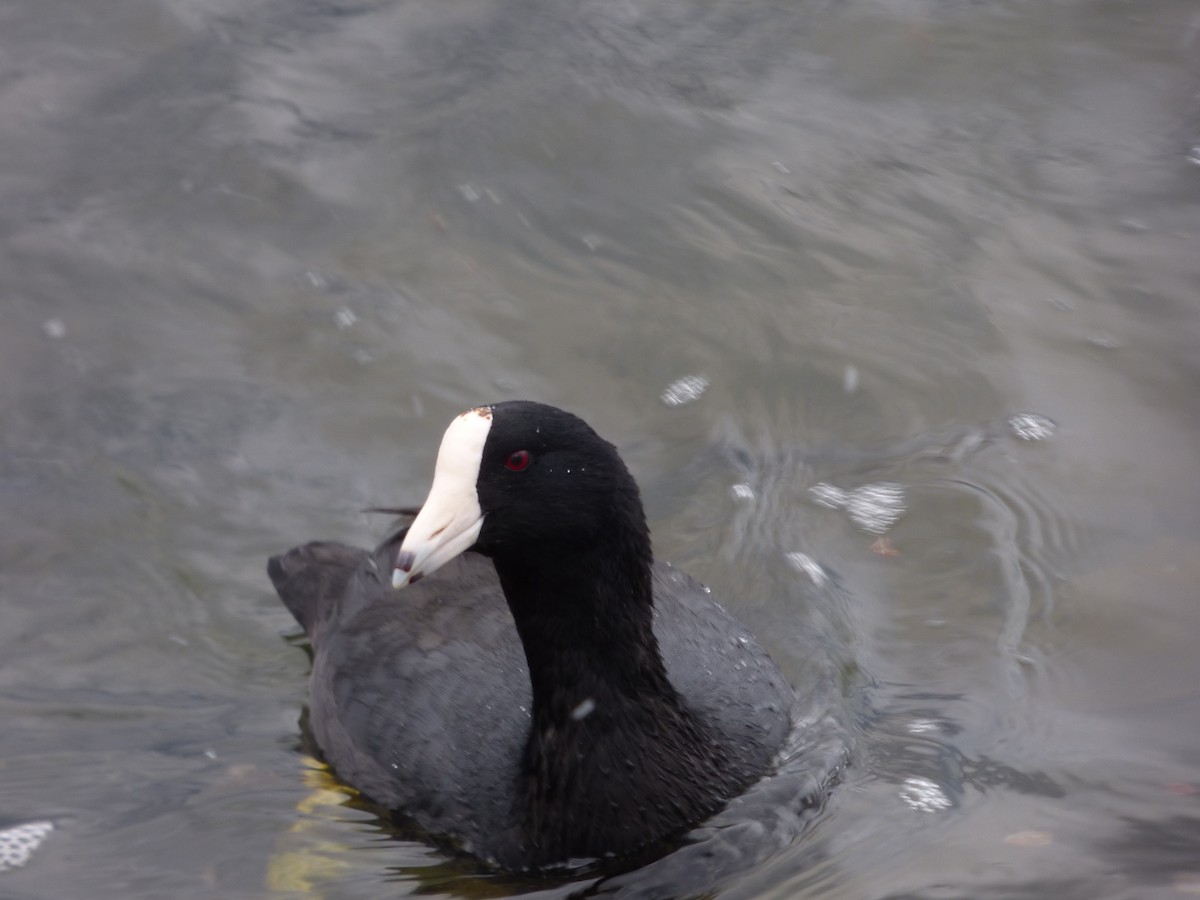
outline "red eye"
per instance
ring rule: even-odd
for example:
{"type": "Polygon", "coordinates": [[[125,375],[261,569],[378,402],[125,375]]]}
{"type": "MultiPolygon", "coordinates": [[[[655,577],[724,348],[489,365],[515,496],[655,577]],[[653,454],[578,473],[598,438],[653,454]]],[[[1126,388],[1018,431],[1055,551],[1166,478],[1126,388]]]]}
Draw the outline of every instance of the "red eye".
{"type": "Polygon", "coordinates": [[[531,456],[527,450],[519,450],[511,454],[505,462],[506,467],[510,470],[515,472],[524,470],[529,464],[531,460],[531,456]]]}

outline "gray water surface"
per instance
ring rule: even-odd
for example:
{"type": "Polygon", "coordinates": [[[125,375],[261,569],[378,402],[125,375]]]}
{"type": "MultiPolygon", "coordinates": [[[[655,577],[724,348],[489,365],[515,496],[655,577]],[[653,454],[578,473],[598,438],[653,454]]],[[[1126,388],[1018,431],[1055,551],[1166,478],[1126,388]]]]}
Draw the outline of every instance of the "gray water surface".
{"type": "MultiPolygon", "coordinates": [[[[338,897],[563,895],[572,885],[498,877],[395,834],[308,768],[300,745],[309,661],[264,574],[265,557],[311,537],[372,543],[387,526],[364,507],[421,502],[444,424],[466,406],[523,396],[572,408],[619,446],[642,486],[658,552],[703,580],[766,645],[819,713],[839,720],[852,761],[826,803],[785,841],[764,842],[712,888],[723,897],[1168,897],[1200,894],[1200,11],[1193,0],[946,0],[526,2],[27,0],[0,8],[0,825],[54,823],[24,866],[0,872],[3,898],[338,897]]],[[[650,876],[634,872],[606,889],[651,892],[650,876]]]]}

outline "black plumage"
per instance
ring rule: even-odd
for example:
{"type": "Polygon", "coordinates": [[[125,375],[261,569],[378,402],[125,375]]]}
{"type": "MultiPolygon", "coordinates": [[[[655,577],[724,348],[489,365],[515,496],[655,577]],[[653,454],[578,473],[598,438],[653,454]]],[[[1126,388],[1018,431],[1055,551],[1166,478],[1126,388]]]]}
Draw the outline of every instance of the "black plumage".
{"type": "Polygon", "coordinates": [[[638,490],[615,449],[576,417],[548,406],[520,401],[486,407],[490,421],[474,487],[483,522],[473,548],[397,593],[389,583],[404,531],[371,553],[330,542],[304,545],[269,561],[269,573],[281,597],[311,638],[314,657],[310,705],[311,732],[339,776],[369,797],[477,856],[511,869],[539,868],[573,859],[631,854],[700,822],[769,770],[789,731],[794,694],[757,642],[693,578],[654,559],[638,490]],[[506,463],[523,450],[528,464],[517,472],[506,463]]]}

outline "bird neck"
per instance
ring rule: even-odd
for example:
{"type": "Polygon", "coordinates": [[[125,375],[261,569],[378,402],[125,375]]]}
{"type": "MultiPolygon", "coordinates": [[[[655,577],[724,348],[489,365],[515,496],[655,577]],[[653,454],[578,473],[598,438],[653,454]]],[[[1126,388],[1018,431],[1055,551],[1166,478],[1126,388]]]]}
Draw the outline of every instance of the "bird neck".
{"type": "Polygon", "coordinates": [[[648,533],[635,529],[609,532],[606,539],[570,553],[549,554],[523,560],[496,557],[496,567],[525,650],[533,693],[532,722],[521,765],[521,811],[528,856],[536,865],[567,859],[629,854],[643,847],[648,835],[660,840],[702,820],[746,780],[732,763],[731,749],[685,704],[668,679],[653,630],[653,587],[648,533]]]}
{"type": "Polygon", "coordinates": [[[530,672],[535,726],[560,726],[583,715],[579,707],[607,705],[619,708],[635,706],[649,698],[679,702],[667,676],[653,629],[653,596],[650,542],[644,528],[609,529],[600,542],[515,558],[498,556],[494,561],[522,642],[530,672]]]}

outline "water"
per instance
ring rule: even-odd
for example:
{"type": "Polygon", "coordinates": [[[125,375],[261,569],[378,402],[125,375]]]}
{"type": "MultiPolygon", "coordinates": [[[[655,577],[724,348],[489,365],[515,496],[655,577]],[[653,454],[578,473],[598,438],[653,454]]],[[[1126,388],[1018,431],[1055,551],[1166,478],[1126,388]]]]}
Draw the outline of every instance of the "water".
{"type": "Polygon", "coordinates": [[[619,445],[643,487],[658,551],[709,584],[849,734],[853,763],[797,841],[765,848],[717,886],[725,897],[1170,897],[1200,893],[1200,611],[1200,391],[1200,168],[1200,13],[1190,0],[943,3],[936,0],[443,4],[118,0],[9,4],[0,11],[0,661],[0,826],[53,822],[24,866],[0,873],[3,897],[504,895],[564,888],[493,877],[393,834],[306,768],[299,746],[308,661],[263,572],[265,557],[311,536],[370,542],[384,526],[363,507],[420,501],[444,423],[468,405],[522,395],[572,408],[619,445]]]}

